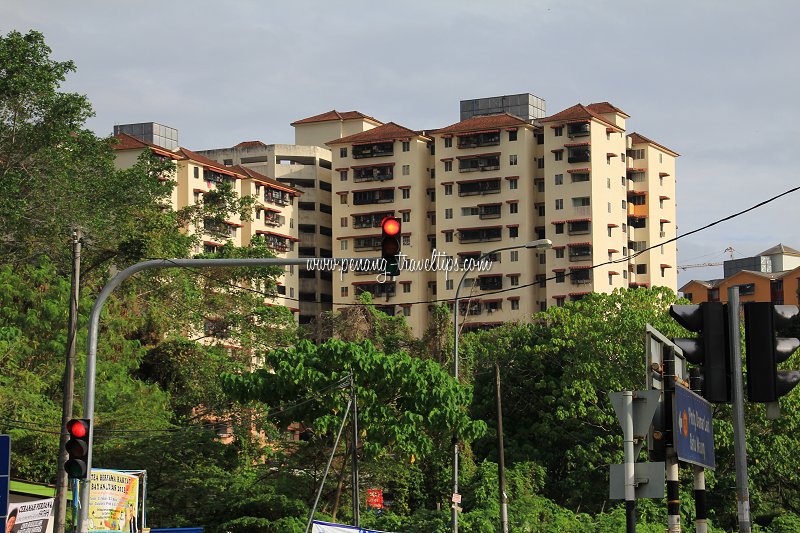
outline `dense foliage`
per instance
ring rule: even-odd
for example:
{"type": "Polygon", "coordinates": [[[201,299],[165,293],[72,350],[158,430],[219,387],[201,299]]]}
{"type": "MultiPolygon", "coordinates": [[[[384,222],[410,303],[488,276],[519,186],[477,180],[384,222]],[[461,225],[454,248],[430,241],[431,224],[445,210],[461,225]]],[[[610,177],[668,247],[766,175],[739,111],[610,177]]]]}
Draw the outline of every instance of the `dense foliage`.
{"type": "MultiPolygon", "coordinates": [[[[389,531],[417,532],[449,531],[453,442],[461,446],[462,531],[497,532],[499,517],[494,366],[500,364],[511,531],[623,531],[624,509],[608,499],[608,465],[622,461],[621,431],[607,397],[609,392],[644,387],[644,330],[647,322],[669,336],[682,333],[666,312],[676,295],[665,289],[637,289],[597,295],[535,315],[530,322],[464,335],[461,345],[462,376],[452,378],[452,328],[446,307],[438,307],[423,339],[413,339],[403,318],[384,315],[365,295],[360,305],[319,320],[331,339],[316,345],[304,339],[288,309],[269,305],[276,269],[191,270],[172,269],[136,276],[114,292],[103,314],[98,355],[95,466],[148,470],[149,526],[205,525],[210,532],[302,532],[330,452],[335,453],[316,517],[347,522],[351,519],[350,457],[356,447],[363,489],[383,488],[387,507],[381,513],[363,511],[362,525],[389,531]],[[354,378],[360,429],[356,443],[346,430],[337,449],[332,448],[350,396],[350,375],[354,378]]],[[[40,33],[0,35],[0,274],[0,430],[13,438],[12,476],[51,484],[55,479],[67,323],[71,230],[79,226],[85,235],[79,316],[76,406],[81,404],[87,318],[94,299],[114,270],[151,257],[189,257],[197,240],[183,228],[250,210],[251,201],[222,186],[207,204],[176,212],[162,208],[172,189],[172,163],[145,156],[130,170],[115,170],[110,139],[100,139],[83,127],[92,110],[84,96],[58,91],[74,64],[54,61],[40,33]]],[[[766,421],[761,405],[747,407],[752,510],[761,531],[786,532],[800,528],[800,482],[793,462],[800,437],[800,400],[795,392],[783,400],[784,417],[766,421]]],[[[733,454],[729,408],[716,407],[718,471],[707,475],[712,522],[729,531],[735,527],[733,454]]],[[[667,513],[663,501],[641,501],[639,531],[663,531],[667,513]]],[[[259,239],[242,249],[228,243],[216,257],[268,257],[272,253],[259,239]]],[[[681,497],[684,523],[692,521],[690,470],[683,468],[681,497]]]]}

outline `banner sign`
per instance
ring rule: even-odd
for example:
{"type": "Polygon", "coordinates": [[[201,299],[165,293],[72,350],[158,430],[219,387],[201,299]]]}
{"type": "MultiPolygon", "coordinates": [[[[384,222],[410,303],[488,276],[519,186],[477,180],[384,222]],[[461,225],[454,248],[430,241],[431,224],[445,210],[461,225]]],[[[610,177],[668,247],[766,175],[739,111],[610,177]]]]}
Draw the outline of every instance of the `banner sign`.
{"type": "Polygon", "coordinates": [[[367,489],[366,504],[368,508],[381,509],[383,508],[383,494],[382,489],[367,489]]]}
{"type": "Polygon", "coordinates": [[[354,526],[350,526],[319,521],[313,521],[312,526],[312,533],[387,533],[378,531],[359,528],[354,526]]]}
{"type": "Polygon", "coordinates": [[[673,409],[673,432],[677,457],[682,461],[711,469],[715,469],[715,462],[712,411],[711,404],[697,394],[682,386],[676,385],[674,390],[673,409]]]}
{"type": "Polygon", "coordinates": [[[44,533],[48,530],[48,526],[51,522],[54,499],[51,498],[15,504],[11,504],[9,508],[9,518],[7,524],[12,527],[7,531],[2,533],[44,533]]]}
{"type": "Polygon", "coordinates": [[[138,507],[139,476],[127,474],[112,470],[102,470],[92,469],[91,477],[88,516],[88,528],[90,532],[105,533],[124,532],[133,533],[137,531],[136,515],[138,507]]]}

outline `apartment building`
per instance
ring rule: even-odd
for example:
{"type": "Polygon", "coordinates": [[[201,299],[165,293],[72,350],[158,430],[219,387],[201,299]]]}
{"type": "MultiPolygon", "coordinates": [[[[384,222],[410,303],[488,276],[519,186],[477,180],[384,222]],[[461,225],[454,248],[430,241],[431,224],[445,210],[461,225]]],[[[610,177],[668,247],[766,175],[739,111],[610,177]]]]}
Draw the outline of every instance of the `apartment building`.
{"type": "MultiPolygon", "coordinates": [[[[170,202],[172,209],[176,210],[201,203],[204,195],[222,183],[227,183],[238,196],[255,195],[256,201],[250,220],[243,219],[236,213],[223,222],[223,227],[213,227],[213,233],[226,235],[224,240],[210,234],[211,226],[186,228],[189,232],[203,235],[195,253],[213,253],[228,241],[237,246],[248,246],[254,236],[261,235],[277,257],[297,258],[298,230],[294,222],[296,198],[302,195],[301,191],[249,169],[239,166],[226,166],[181,146],[171,150],[123,133],[115,135],[118,142],[114,147],[117,168],[126,168],[133,166],[143,152],[150,151],[158,156],[171,159],[176,165],[175,185],[170,202]]],[[[297,314],[298,274],[296,269],[288,272],[278,280],[277,295],[271,303],[286,306],[297,314]]]]}
{"type": "MultiPolygon", "coordinates": [[[[538,310],[576,300],[593,291],[609,292],[616,288],[661,285],[676,289],[676,243],[660,244],[675,236],[675,159],[678,154],[638,133],[626,133],[627,113],[607,102],[573,106],[547,117],[541,99],[500,97],[486,103],[476,101],[462,102],[462,120],[444,128],[420,132],[393,123],[367,124],[363,131],[327,141],[332,151],[333,232],[335,256],[376,257],[380,248],[379,222],[387,215],[402,217],[403,251],[415,260],[429,258],[434,249],[461,263],[503,247],[520,245],[521,249],[491,253],[492,271],[468,273],[460,294],[460,309],[467,329],[491,327],[512,320],[523,320],[538,310]],[[526,243],[544,237],[554,241],[552,250],[529,250],[521,247],[526,243]],[[530,116],[520,117],[503,109],[523,109],[530,116]]],[[[406,272],[382,284],[366,273],[349,273],[333,280],[334,307],[351,302],[360,292],[368,290],[386,312],[403,313],[418,336],[427,324],[428,301],[453,302],[461,273],[432,272],[406,272]]],[[[334,115],[324,114],[334,133],[343,121],[334,115]]],[[[365,115],[352,112],[361,121],[365,115]]]]}
{"type": "MultiPolygon", "coordinates": [[[[299,240],[295,247],[296,257],[332,257],[331,155],[329,149],[311,145],[266,144],[260,141],[244,141],[232,147],[197,151],[202,155],[226,166],[240,166],[245,173],[252,172],[271,177],[276,181],[303,193],[296,205],[292,206],[293,217],[285,220],[299,240]]],[[[297,276],[299,283],[293,306],[299,308],[299,323],[308,324],[321,314],[332,309],[332,273],[310,271],[297,267],[287,267],[288,274],[297,276]]],[[[287,215],[272,212],[270,220],[287,215]]]]}

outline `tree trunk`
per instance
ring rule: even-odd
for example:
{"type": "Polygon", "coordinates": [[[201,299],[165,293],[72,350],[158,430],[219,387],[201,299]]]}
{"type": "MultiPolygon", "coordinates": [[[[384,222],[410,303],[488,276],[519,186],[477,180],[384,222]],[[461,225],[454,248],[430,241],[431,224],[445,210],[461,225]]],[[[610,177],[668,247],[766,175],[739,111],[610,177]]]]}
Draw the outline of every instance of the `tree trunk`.
{"type": "Polygon", "coordinates": [[[348,462],[347,460],[350,455],[349,441],[346,445],[346,452],[343,457],[341,469],[339,473],[332,514],[332,520],[335,521],[339,508],[341,495],[343,491],[346,468],[348,462]]]}

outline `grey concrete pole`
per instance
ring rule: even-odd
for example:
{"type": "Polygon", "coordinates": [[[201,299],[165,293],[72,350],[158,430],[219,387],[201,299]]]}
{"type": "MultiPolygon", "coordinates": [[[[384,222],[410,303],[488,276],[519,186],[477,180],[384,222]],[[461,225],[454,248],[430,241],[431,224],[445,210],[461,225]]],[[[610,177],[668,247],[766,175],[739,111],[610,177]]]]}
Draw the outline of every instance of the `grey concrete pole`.
{"type": "Polygon", "coordinates": [[[509,529],[508,518],[508,504],[506,492],[504,452],[503,418],[502,409],[500,368],[499,363],[495,363],[496,385],[497,430],[498,456],[499,491],[500,513],[501,533],[508,533],[509,529]]]}
{"type": "Polygon", "coordinates": [[[736,285],[728,289],[728,305],[729,335],[732,382],[732,403],[735,467],[737,490],[737,516],[740,533],[751,533],[746,445],[743,398],[743,385],[741,352],[739,289],[736,285]]]}
{"type": "Polygon", "coordinates": [[[624,491],[626,511],[626,533],[635,533],[636,529],[636,512],[635,479],[634,435],[633,424],[633,391],[623,391],[623,410],[624,414],[623,427],[624,473],[625,474],[624,487],[624,491]]]}

